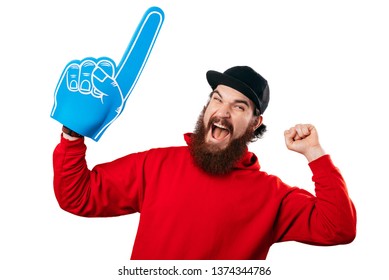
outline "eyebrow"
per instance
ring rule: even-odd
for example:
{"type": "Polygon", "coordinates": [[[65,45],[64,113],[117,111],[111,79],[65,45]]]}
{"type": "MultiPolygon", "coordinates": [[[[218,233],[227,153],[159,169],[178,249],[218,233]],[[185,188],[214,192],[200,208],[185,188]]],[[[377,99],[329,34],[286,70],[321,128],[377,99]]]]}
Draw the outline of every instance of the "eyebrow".
{"type": "MultiPolygon", "coordinates": [[[[238,104],[240,103],[246,105],[249,109],[250,107],[250,105],[248,101],[244,100],[237,99],[232,103],[238,103],[238,104]]],[[[223,99],[223,97],[219,91],[218,90],[214,90],[213,92],[212,90],[212,95],[215,94],[219,95],[219,97],[223,99]]]]}

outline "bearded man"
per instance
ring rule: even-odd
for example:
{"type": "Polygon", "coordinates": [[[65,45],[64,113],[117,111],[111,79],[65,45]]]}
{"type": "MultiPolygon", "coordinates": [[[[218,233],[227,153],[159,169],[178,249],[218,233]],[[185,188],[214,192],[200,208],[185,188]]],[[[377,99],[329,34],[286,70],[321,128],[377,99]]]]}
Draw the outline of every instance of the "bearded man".
{"type": "Polygon", "coordinates": [[[200,114],[194,132],[183,135],[188,146],[159,148],[127,155],[111,162],[100,164],[89,170],[85,158],[86,147],[83,137],[64,127],[60,142],[54,150],[54,190],[60,207],[73,214],[88,217],[110,217],[140,212],[140,219],[131,259],[171,260],[248,259],[265,259],[272,244],[285,241],[294,241],[323,246],[351,243],[356,236],[356,212],[342,175],[321,147],[315,127],[310,124],[299,124],[285,131],[285,141],[287,148],[305,156],[312,171],[315,188],[315,195],[301,188],[289,186],[280,179],[261,170],[256,155],[248,150],[248,144],[262,137],[266,130],[262,119],[269,102],[269,83],[249,66],[235,66],[223,72],[208,71],[206,77],[212,89],[209,101],[200,114]]]}

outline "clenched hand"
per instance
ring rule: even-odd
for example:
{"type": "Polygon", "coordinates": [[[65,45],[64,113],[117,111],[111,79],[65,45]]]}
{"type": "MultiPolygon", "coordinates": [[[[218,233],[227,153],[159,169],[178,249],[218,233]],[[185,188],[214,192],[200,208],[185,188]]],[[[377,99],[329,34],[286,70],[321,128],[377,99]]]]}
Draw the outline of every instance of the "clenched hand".
{"type": "Polygon", "coordinates": [[[311,124],[297,124],[284,132],[286,146],[290,150],[303,154],[307,159],[310,162],[320,157],[325,154],[323,149],[320,144],[318,134],[316,128],[311,124]]]}

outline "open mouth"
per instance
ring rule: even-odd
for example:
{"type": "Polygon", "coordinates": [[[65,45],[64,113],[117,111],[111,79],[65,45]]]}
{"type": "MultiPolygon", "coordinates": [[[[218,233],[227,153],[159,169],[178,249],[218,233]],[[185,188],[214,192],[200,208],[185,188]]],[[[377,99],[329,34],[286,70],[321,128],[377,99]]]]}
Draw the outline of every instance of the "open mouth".
{"type": "Polygon", "coordinates": [[[228,137],[230,134],[231,133],[229,128],[228,127],[218,123],[213,123],[211,128],[212,130],[212,137],[216,140],[220,141],[228,137]]]}

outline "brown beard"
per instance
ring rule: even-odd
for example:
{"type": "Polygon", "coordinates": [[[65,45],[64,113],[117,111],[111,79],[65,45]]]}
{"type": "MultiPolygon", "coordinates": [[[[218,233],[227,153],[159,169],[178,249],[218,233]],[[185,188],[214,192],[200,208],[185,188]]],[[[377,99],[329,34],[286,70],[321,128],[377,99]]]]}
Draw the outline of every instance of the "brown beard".
{"type": "Polygon", "coordinates": [[[243,135],[240,137],[231,141],[225,149],[216,148],[211,144],[206,143],[205,140],[207,131],[211,128],[214,118],[211,118],[206,128],[203,121],[204,115],[204,109],[197,121],[195,129],[191,137],[191,142],[189,146],[190,151],[194,159],[195,164],[208,173],[215,175],[221,175],[229,173],[233,169],[235,165],[243,156],[247,150],[247,145],[254,137],[253,127],[249,126],[243,135]]]}

